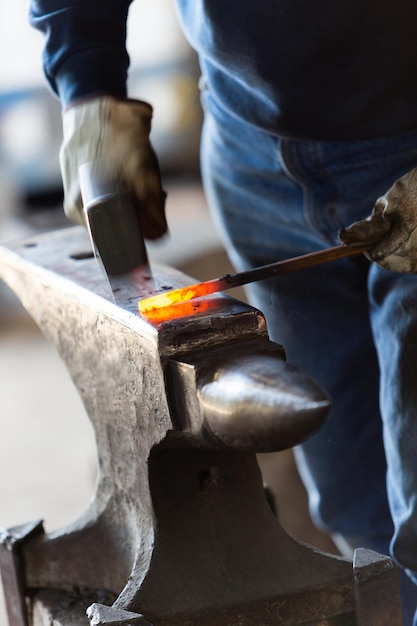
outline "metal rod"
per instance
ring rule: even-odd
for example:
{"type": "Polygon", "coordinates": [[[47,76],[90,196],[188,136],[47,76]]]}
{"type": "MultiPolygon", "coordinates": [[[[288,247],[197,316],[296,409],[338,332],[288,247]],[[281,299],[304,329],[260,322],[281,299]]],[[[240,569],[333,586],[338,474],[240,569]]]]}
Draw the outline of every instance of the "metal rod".
{"type": "Polygon", "coordinates": [[[163,293],[139,301],[139,313],[146,314],[153,310],[177,304],[198,297],[226,290],[276,276],[282,274],[305,269],[339,259],[359,254],[369,250],[369,243],[360,245],[340,245],[295,257],[234,274],[228,274],[221,277],[163,293]]]}
{"type": "MultiPolygon", "coordinates": [[[[220,279],[225,289],[241,286],[249,283],[266,279],[278,275],[305,269],[339,259],[363,253],[369,249],[369,244],[360,246],[340,245],[306,254],[259,267],[231,275],[226,275],[220,279]]],[[[207,283],[212,281],[205,281],[207,283]]]]}

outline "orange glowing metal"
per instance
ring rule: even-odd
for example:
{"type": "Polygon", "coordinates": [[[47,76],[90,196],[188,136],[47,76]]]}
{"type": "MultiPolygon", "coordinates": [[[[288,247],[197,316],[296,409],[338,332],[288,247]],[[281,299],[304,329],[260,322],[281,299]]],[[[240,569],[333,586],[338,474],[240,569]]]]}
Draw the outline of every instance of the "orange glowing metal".
{"type": "Polygon", "coordinates": [[[213,280],[192,285],[155,295],[145,299],[139,302],[139,309],[140,313],[148,313],[153,310],[170,307],[192,300],[199,297],[208,295],[222,290],[222,280],[213,280]]]}
{"type": "Polygon", "coordinates": [[[168,314],[168,309],[176,311],[177,315],[170,315],[169,319],[181,316],[180,310],[175,308],[181,304],[199,297],[222,291],[253,282],[273,277],[278,275],[311,267],[341,258],[358,254],[367,251],[370,247],[369,243],[359,245],[341,245],[270,264],[232,275],[228,274],[222,277],[166,292],[141,300],[138,305],[140,313],[148,318],[153,317],[164,318],[164,314],[168,314]],[[154,315],[157,310],[163,315],[154,315]]]}
{"type": "Polygon", "coordinates": [[[184,302],[179,302],[174,304],[158,308],[151,309],[142,314],[150,324],[157,326],[162,323],[172,320],[181,319],[203,315],[214,309],[218,306],[218,300],[200,298],[200,299],[195,298],[184,302]]]}

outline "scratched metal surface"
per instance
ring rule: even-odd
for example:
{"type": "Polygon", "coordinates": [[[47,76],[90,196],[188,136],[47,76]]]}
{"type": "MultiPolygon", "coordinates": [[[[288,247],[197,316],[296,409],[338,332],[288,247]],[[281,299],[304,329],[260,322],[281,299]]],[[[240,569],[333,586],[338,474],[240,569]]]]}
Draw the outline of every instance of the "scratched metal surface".
{"type": "Polygon", "coordinates": [[[151,279],[146,271],[142,277],[138,276],[137,284],[132,288],[132,283],[120,281],[116,307],[111,288],[101,267],[93,257],[89,237],[83,227],[74,227],[51,233],[30,237],[9,247],[0,247],[0,276],[18,295],[24,306],[34,312],[33,316],[36,320],[33,299],[33,285],[36,278],[38,289],[50,282],[56,292],[55,299],[61,292],[74,293],[74,288],[80,287],[86,290],[84,297],[87,304],[94,301],[94,306],[121,320],[130,327],[140,328],[144,334],[158,342],[161,352],[171,352],[181,348],[186,350],[204,344],[206,336],[211,345],[218,340],[238,338],[242,333],[267,334],[264,316],[257,310],[227,295],[217,294],[204,298],[206,307],[193,306],[189,313],[170,320],[147,321],[138,316],[138,300],[161,290],[186,286],[196,280],[169,266],[153,265],[151,279]],[[31,271],[26,271],[29,264],[31,271]]]}

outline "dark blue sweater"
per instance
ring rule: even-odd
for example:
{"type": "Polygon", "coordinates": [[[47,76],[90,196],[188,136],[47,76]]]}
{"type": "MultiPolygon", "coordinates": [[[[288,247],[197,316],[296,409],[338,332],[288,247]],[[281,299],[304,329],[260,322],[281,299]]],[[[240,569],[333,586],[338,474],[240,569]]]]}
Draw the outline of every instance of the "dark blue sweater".
{"type": "MultiPolygon", "coordinates": [[[[417,128],[417,0],[176,0],[185,35],[198,53],[205,82],[220,105],[236,115],[271,132],[297,138],[324,140],[347,140],[389,135],[417,128]]],[[[46,34],[44,65],[47,78],[64,105],[78,98],[99,93],[126,95],[128,56],[125,49],[126,17],[131,0],[31,0],[31,23],[46,34]]]]}

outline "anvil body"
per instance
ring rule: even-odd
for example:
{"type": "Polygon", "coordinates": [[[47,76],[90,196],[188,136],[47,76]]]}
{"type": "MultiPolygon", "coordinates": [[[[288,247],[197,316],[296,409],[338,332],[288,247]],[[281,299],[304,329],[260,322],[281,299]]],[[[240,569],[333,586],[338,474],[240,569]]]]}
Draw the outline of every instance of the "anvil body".
{"type": "MultiPolygon", "coordinates": [[[[263,313],[228,296],[213,295],[182,317],[151,322],[138,316],[137,299],[149,295],[149,279],[133,293],[130,285],[121,288],[116,307],[107,283],[91,253],[88,236],[81,227],[73,227],[0,248],[0,276],[13,289],[47,338],[56,346],[80,394],[95,431],[100,470],[94,498],[85,514],[71,525],[47,535],[39,522],[3,532],[0,564],[11,626],[26,626],[32,619],[34,626],[115,626],[145,624],[156,626],[250,626],[256,624],[358,626],[401,626],[396,568],[390,559],[361,549],[356,552],[354,562],[320,552],[291,538],[281,527],[267,502],[255,453],[296,446],[314,433],[325,419],[330,404],[326,393],[310,378],[285,361],[284,349],[270,341],[263,313]]],[[[154,268],[155,280],[172,288],[185,286],[191,279],[170,267],[154,268]]]]}

